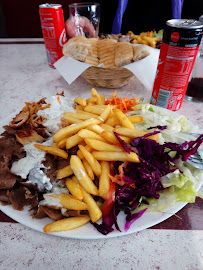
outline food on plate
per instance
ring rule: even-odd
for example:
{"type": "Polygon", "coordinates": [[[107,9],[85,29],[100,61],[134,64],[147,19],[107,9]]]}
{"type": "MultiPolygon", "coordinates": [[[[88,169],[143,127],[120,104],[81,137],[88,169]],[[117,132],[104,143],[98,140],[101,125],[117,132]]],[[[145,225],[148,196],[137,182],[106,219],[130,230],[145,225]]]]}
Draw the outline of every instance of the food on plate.
{"type": "Polygon", "coordinates": [[[158,33],[155,31],[153,31],[143,32],[138,35],[134,34],[132,31],[128,31],[127,35],[129,36],[131,40],[130,42],[136,44],[145,44],[150,46],[154,48],[160,48],[160,44],[162,39],[163,34],[163,30],[159,30],[158,33]]]}
{"type": "Polygon", "coordinates": [[[5,127],[0,139],[0,201],[4,204],[10,204],[15,210],[21,210],[28,204],[33,218],[51,217],[52,222],[43,228],[44,232],[58,232],[78,228],[90,222],[100,233],[106,235],[115,229],[120,230],[117,218],[121,211],[126,218],[125,225],[122,229],[127,231],[135,220],[139,218],[147,211],[167,211],[167,207],[181,201],[193,203],[197,194],[196,189],[202,181],[201,171],[192,167],[187,161],[188,157],[196,152],[203,141],[203,135],[191,141],[191,137],[184,133],[192,130],[185,117],[171,115],[168,111],[150,104],[144,103],[140,98],[117,97],[117,90],[107,99],[92,87],[91,96],[86,99],[77,96],[74,101],[60,95],[43,99],[36,103],[27,103],[21,112],[5,127]],[[26,136],[31,136],[32,140],[25,143],[17,136],[25,131],[26,136]],[[33,141],[32,130],[41,137],[40,141],[37,135],[33,141]]]}
{"type": "Polygon", "coordinates": [[[124,66],[148,56],[150,53],[148,46],[139,45],[137,50],[133,54],[134,47],[136,47],[128,42],[118,42],[114,39],[102,39],[79,37],[74,37],[69,40],[63,47],[63,55],[71,57],[79,61],[95,66],[102,65],[106,68],[113,68],[120,67],[124,66]]]}
{"type": "Polygon", "coordinates": [[[130,40],[131,40],[129,35],[125,35],[119,34],[115,35],[117,34],[101,34],[103,33],[99,34],[99,39],[114,39],[119,42],[130,42],[130,40]]]}
{"type": "Polygon", "coordinates": [[[127,31],[129,32],[125,35],[119,34],[118,35],[112,34],[100,34],[100,39],[113,39],[119,42],[129,42],[135,44],[145,44],[154,48],[160,48],[161,42],[163,35],[163,29],[157,32],[154,30],[155,31],[151,31],[143,32],[139,34],[135,34],[131,31],[127,31]]]}

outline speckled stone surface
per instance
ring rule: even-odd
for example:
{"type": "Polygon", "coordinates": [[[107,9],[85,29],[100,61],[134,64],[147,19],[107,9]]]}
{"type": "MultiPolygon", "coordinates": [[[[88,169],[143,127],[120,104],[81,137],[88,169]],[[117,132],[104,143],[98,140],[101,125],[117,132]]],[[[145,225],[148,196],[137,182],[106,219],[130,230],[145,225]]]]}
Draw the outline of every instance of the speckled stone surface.
{"type": "MultiPolygon", "coordinates": [[[[161,229],[154,229],[146,230],[127,236],[103,240],[82,240],[64,239],[39,233],[27,228],[21,224],[6,222],[0,222],[0,270],[9,269],[34,269],[71,269],[78,270],[82,269],[86,270],[126,269],[185,270],[203,270],[203,230],[200,230],[198,226],[193,228],[193,230],[166,230],[163,223],[161,229]]],[[[80,77],[72,84],[69,86],[56,70],[48,66],[45,52],[45,48],[43,44],[36,44],[32,45],[20,44],[13,45],[7,44],[0,44],[0,121],[7,117],[12,113],[18,112],[23,106],[25,101],[36,101],[45,96],[54,95],[63,91],[66,96],[74,97],[78,95],[82,97],[89,97],[92,86],[80,77]]],[[[184,100],[182,107],[178,113],[183,114],[190,120],[203,129],[203,104],[191,102],[184,100]]],[[[137,97],[144,97],[147,102],[151,96],[151,92],[146,90],[138,80],[134,77],[127,85],[118,90],[118,95],[122,96],[137,97]]],[[[98,89],[99,92],[109,96],[113,93],[113,89],[98,89]]]]}
{"type": "Polygon", "coordinates": [[[93,241],[87,240],[81,241],[77,240],[57,238],[53,236],[49,236],[30,230],[19,224],[4,224],[1,225],[0,236],[1,253],[0,260],[0,269],[14,269],[18,270],[31,269],[46,269],[53,270],[57,269],[92,270],[106,269],[127,270],[141,269],[160,270],[201,270],[203,266],[203,235],[198,231],[179,231],[157,230],[146,230],[127,236],[104,240],[93,241]]]}
{"type": "MultiPolygon", "coordinates": [[[[81,77],[80,77],[70,85],[61,77],[57,70],[53,69],[48,66],[45,52],[45,48],[43,44],[26,45],[24,44],[4,44],[0,44],[0,51],[0,82],[1,86],[0,90],[1,104],[0,119],[5,117],[10,113],[16,112],[23,106],[25,101],[37,101],[39,98],[50,95],[54,95],[58,92],[64,91],[65,96],[74,97],[78,95],[82,97],[89,97],[91,88],[92,86],[81,77]]],[[[146,90],[140,82],[134,77],[127,85],[119,89],[118,90],[118,95],[122,96],[137,97],[144,97],[146,102],[150,101],[151,91],[146,90]]],[[[195,103],[184,100],[182,107],[178,112],[185,115],[190,120],[197,124],[203,129],[203,103],[195,103]]],[[[97,88],[98,92],[103,93],[110,96],[113,93],[113,89],[107,89],[97,88]]]]}

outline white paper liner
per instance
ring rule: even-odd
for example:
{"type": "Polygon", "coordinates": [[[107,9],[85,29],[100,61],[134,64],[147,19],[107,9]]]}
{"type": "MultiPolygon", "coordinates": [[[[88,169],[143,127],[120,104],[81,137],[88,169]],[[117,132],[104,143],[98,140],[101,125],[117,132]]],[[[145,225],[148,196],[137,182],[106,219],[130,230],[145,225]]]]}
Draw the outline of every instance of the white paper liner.
{"type": "MultiPolygon", "coordinates": [[[[141,60],[135,62],[125,66],[123,67],[131,71],[138,79],[148,90],[152,90],[156,72],[159,56],[160,50],[149,47],[150,51],[150,55],[141,60]]],[[[85,70],[91,66],[91,65],[83,63],[69,57],[65,56],[64,56],[58,60],[54,65],[55,67],[64,79],[70,84],[82,74],[85,70]]]]}

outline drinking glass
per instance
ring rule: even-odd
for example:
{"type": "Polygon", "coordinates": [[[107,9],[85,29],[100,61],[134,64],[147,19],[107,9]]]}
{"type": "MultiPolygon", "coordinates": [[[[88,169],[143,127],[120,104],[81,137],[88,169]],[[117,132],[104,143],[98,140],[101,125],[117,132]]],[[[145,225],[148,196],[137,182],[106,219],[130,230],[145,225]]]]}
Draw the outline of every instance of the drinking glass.
{"type": "Polygon", "coordinates": [[[100,16],[100,5],[97,3],[74,3],[69,5],[69,19],[70,19],[72,23],[72,27],[74,27],[75,33],[76,36],[97,37],[98,37],[99,30],[100,16]]]}

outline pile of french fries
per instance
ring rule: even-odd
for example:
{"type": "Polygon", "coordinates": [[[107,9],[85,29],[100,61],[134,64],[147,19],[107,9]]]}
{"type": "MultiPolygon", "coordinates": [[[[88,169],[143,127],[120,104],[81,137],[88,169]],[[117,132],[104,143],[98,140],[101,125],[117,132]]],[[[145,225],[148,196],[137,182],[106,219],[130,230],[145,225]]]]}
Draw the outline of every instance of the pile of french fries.
{"type": "MultiPolygon", "coordinates": [[[[145,131],[135,129],[133,124],[145,120],[140,116],[132,116],[128,117],[114,105],[105,105],[105,99],[103,95],[99,95],[93,87],[91,93],[91,97],[87,99],[83,99],[79,97],[75,98],[75,112],[65,112],[62,121],[66,125],[53,135],[53,146],[46,146],[35,143],[35,147],[47,153],[68,159],[68,150],[75,146],[78,146],[77,154],[70,156],[70,165],[59,170],[57,174],[57,179],[65,179],[65,184],[70,194],[63,193],[59,194],[45,194],[48,196],[59,199],[63,208],[70,210],[88,210],[89,215],[66,218],[53,222],[44,227],[44,232],[53,232],[70,230],[82,226],[90,221],[96,222],[102,217],[102,213],[100,209],[100,205],[95,201],[94,196],[99,196],[105,200],[108,199],[110,183],[110,162],[114,161],[118,161],[140,163],[139,159],[136,153],[132,152],[128,153],[123,149],[114,133],[117,132],[122,140],[129,144],[132,139],[147,134],[145,131]],[[99,179],[99,188],[95,184],[95,178],[99,179]]],[[[158,134],[147,137],[149,138],[158,141],[158,134]]],[[[117,96],[116,90],[112,96],[117,96]]]]}
{"type": "Polygon", "coordinates": [[[138,35],[135,34],[131,31],[130,31],[126,34],[129,35],[132,41],[131,42],[131,43],[140,44],[145,44],[150,46],[154,48],[156,48],[156,44],[160,39],[154,36],[154,31],[143,32],[138,35]]]}

